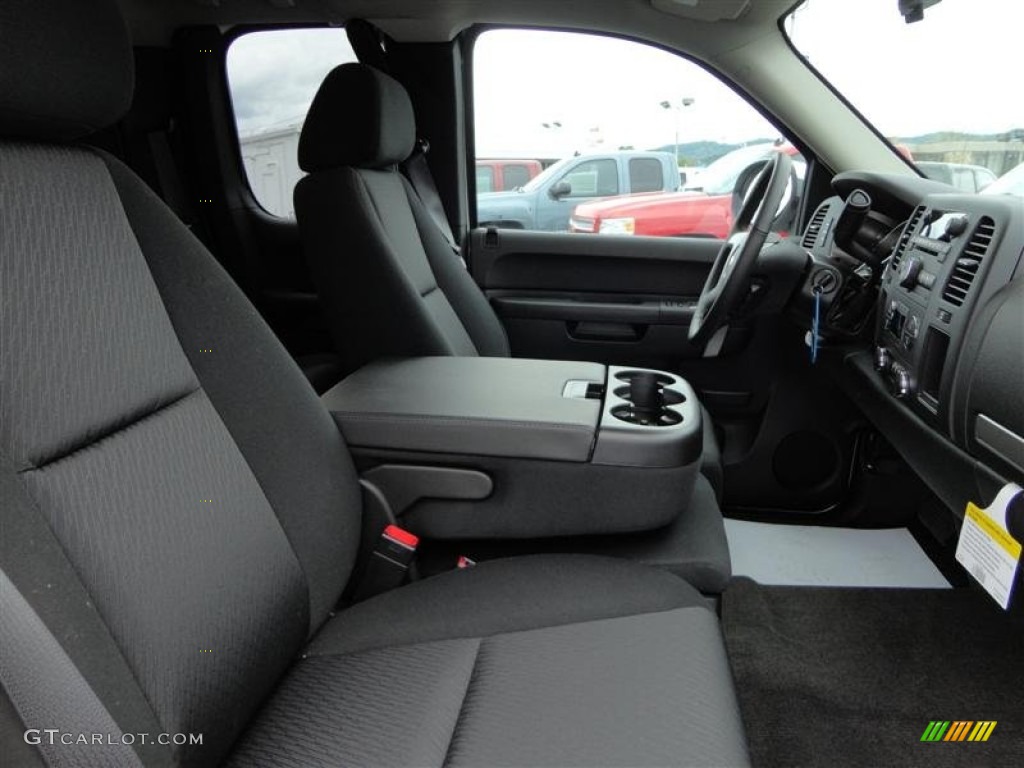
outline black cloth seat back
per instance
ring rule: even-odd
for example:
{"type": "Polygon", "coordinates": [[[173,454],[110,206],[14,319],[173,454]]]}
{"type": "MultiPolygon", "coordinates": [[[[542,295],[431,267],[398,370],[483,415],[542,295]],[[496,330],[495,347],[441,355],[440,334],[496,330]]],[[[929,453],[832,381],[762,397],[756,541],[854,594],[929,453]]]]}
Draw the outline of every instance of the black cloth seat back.
{"type": "MultiPolygon", "coordinates": [[[[167,732],[204,733],[203,747],[179,747],[175,760],[216,763],[338,601],[352,569],[359,538],[361,503],[354,467],[338,430],[291,359],[224,271],[162,202],[126,166],[97,151],[67,143],[117,121],[132,97],[132,50],[114,0],[5,0],[0,19],[0,285],[0,472],[5,473],[2,506],[5,538],[12,514],[42,517],[90,599],[74,609],[97,613],[119,651],[92,665],[76,655],[74,622],[51,627],[103,702],[123,698],[111,683],[126,666],[157,721],[167,732]]],[[[15,561],[17,550],[4,549],[3,573],[28,602],[52,588],[52,572],[15,561]]]]}
{"type": "Polygon", "coordinates": [[[509,349],[504,330],[489,303],[450,247],[398,166],[413,152],[416,131],[412,105],[404,88],[396,80],[364,64],[343,64],[329,73],[315,96],[300,137],[299,164],[309,175],[300,180],[295,191],[295,208],[309,265],[335,342],[350,370],[381,356],[508,356],[509,349]]]}

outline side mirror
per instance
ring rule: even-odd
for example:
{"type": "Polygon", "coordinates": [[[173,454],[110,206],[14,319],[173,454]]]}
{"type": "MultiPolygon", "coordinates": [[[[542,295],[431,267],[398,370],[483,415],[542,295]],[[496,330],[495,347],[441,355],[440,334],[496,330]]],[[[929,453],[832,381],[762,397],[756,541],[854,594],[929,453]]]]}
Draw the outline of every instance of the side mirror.
{"type": "Polygon", "coordinates": [[[561,181],[554,184],[551,188],[549,192],[550,197],[557,200],[569,196],[572,192],[572,185],[567,181],[561,181]]]}

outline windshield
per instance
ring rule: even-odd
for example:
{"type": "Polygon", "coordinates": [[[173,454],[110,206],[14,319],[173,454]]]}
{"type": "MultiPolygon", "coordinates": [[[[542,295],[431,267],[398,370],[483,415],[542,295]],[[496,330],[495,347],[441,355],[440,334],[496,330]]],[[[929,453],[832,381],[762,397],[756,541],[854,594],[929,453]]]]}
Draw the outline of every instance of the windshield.
{"type": "Polygon", "coordinates": [[[1021,47],[1024,42],[1024,3],[1019,0],[943,0],[925,9],[922,20],[907,24],[901,16],[897,0],[806,0],[787,18],[786,29],[795,48],[869,121],[891,142],[896,150],[922,164],[922,174],[968,191],[979,191],[1024,160],[1024,104],[1014,83],[1021,69],[1021,47]]]}

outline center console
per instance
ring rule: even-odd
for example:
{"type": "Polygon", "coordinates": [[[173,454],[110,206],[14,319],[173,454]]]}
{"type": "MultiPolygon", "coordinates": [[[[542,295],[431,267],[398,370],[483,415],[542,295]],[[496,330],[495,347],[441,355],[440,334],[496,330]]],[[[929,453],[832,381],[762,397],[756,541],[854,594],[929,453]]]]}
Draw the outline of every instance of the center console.
{"type": "Polygon", "coordinates": [[[354,453],[362,478],[381,491],[396,518],[422,536],[441,539],[519,539],[647,531],[671,524],[690,502],[703,451],[702,415],[695,393],[684,379],[669,373],[588,363],[514,359],[437,357],[379,361],[356,372],[322,396],[354,453]]]}

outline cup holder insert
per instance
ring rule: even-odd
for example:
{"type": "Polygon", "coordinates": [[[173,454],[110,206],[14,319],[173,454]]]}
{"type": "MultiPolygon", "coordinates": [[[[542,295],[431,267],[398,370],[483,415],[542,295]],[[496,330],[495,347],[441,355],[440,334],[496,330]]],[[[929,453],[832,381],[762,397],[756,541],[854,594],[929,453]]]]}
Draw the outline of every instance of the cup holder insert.
{"type": "Polygon", "coordinates": [[[611,414],[620,420],[629,423],[644,426],[671,426],[681,423],[683,419],[682,415],[672,410],[663,410],[656,412],[636,409],[629,405],[621,405],[611,408],[611,414]]]}
{"type": "MultiPolygon", "coordinates": [[[[639,375],[653,373],[649,371],[629,370],[616,373],[615,376],[618,380],[628,383],[634,378],[639,375]]],[[[655,374],[656,382],[662,386],[666,386],[676,383],[672,377],[662,374],[655,374]]]]}
{"type": "MultiPolygon", "coordinates": [[[[675,390],[666,388],[661,388],[660,393],[663,406],[668,406],[681,404],[686,400],[685,396],[675,390]]],[[[627,401],[631,401],[631,391],[629,386],[623,386],[615,389],[614,394],[618,397],[627,401]]]]}

